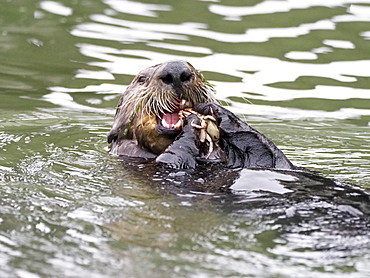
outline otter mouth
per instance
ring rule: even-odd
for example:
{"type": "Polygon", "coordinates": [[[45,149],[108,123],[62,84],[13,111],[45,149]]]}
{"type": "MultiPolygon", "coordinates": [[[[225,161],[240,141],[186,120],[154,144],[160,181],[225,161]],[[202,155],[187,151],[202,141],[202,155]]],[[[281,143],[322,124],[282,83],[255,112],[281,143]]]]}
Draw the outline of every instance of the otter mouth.
{"type": "Polygon", "coordinates": [[[160,132],[162,132],[166,130],[171,131],[179,131],[182,129],[183,123],[183,118],[181,115],[181,111],[188,108],[192,108],[193,106],[191,102],[184,99],[179,99],[175,101],[176,108],[173,111],[166,113],[161,114],[159,118],[157,120],[160,127],[160,132]]]}

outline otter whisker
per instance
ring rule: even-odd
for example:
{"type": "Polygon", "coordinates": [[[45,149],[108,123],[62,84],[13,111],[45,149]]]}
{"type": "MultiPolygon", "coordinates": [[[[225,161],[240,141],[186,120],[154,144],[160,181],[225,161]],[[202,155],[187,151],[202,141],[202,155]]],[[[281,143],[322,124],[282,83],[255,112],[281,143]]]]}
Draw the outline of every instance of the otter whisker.
{"type": "MultiPolygon", "coordinates": [[[[159,125],[158,118],[162,118],[165,113],[176,113],[178,110],[193,106],[199,103],[215,102],[212,92],[214,91],[213,87],[189,64],[182,61],[172,61],[145,69],[138,74],[127,88],[120,100],[118,104],[114,124],[110,133],[117,136],[117,141],[130,139],[140,147],[157,154],[162,152],[173,140],[173,135],[166,137],[166,132],[157,133],[151,131],[159,125]],[[162,76],[169,73],[173,74],[173,78],[181,78],[175,74],[190,73],[191,77],[190,79],[175,84],[163,82],[162,76]],[[152,140],[147,140],[149,136],[153,136],[152,140]]],[[[121,145],[111,145],[119,149],[121,145]]]]}
{"type": "Polygon", "coordinates": [[[150,95],[148,93],[146,100],[145,98],[145,103],[143,106],[143,111],[148,114],[152,114],[158,116],[158,117],[162,114],[173,111],[177,107],[176,102],[175,104],[176,99],[173,95],[173,93],[171,92],[160,90],[157,88],[153,88],[155,89],[151,90],[150,95]]]}
{"type": "Polygon", "coordinates": [[[136,114],[141,120],[141,122],[144,118],[145,112],[146,111],[145,106],[145,100],[147,99],[151,92],[150,92],[149,88],[147,89],[142,91],[139,95],[140,96],[132,94],[126,96],[128,97],[124,99],[121,106],[126,106],[130,107],[131,105],[134,109],[134,111],[130,119],[129,123],[131,126],[132,119],[134,119],[136,114]],[[143,108],[144,105],[144,110],[143,108]]]}

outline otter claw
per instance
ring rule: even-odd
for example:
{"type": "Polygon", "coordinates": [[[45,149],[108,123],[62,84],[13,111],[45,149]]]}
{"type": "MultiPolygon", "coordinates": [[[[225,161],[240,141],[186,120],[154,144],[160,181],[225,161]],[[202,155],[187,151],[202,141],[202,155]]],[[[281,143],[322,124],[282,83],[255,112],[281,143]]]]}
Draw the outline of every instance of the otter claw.
{"type": "Polygon", "coordinates": [[[196,124],[193,119],[191,123],[190,123],[193,128],[199,129],[200,133],[199,134],[199,139],[201,143],[207,142],[208,147],[208,151],[205,157],[207,159],[209,158],[214,149],[214,144],[218,142],[219,138],[219,130],[216,124],[216,119],[212,108],[210,108],[211,115],[203,115],[195,111],[190,108],[187,108],[179,112],[181,121],[184,121],[184,119],[192,114],[196,115],[200,122],[200,124],[196,124]]]}

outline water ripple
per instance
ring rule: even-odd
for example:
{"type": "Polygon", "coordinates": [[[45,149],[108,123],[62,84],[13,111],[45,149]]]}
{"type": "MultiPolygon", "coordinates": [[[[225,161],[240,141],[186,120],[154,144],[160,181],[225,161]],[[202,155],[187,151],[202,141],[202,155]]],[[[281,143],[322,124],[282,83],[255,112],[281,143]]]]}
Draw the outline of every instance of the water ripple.
{"type": "Polygon", "coordinates": [[[370,61],[368,55],[370,33],[368,0],[301,1],[297,0],[244,2],[206,1],[145,2],[129,0],[66,1],[46,1],[4,2],[0,36],[1,73],[0,132],[0,182],[1,188],[0,223],[0,276],[29,277],[77,277],[217,277],[221,276],[240,277],[333,277],[343,276],[356,278],[369,276],[369,202],[368,189],[370,182],[369,149],[370,95],[369,76],[370,61]],[[171,59],[188,60],[217,88],[216,98],[274,141],[295,164],[322,172],[321,176],[265,171],[228,171],[211,167],[194,172],[172,172],[149,163],[137,164],[112,157],[107,153],[106,135],[112,123],[117,101],[134,75],[144,68],[171,59]],[[362,187],[328,179],[324,177],[349,181],[362,187]],[[232,186],[229,190],[219,184],[232,186]]]}

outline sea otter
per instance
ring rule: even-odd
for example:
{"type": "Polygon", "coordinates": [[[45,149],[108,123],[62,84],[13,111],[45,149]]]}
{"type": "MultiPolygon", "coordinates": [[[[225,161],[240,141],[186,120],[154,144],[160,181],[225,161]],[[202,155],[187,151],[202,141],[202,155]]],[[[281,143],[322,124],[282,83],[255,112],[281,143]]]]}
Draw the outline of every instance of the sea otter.
{"type": "Polygon", "coordinates": [[[295,169],[295,167],[277,147],[274,143],[261,133],[242,121],[231,112],[216,103],[213,86],[206,81],[202,74],[186,61],[169,61],[142,70],[133,80],[119,100],[113,125],[107,137],[111,153],[115,155],[151,159],[172,168],[195,168],[198,163],[219,162],[230,168],[266,168],[295,169]]]}

